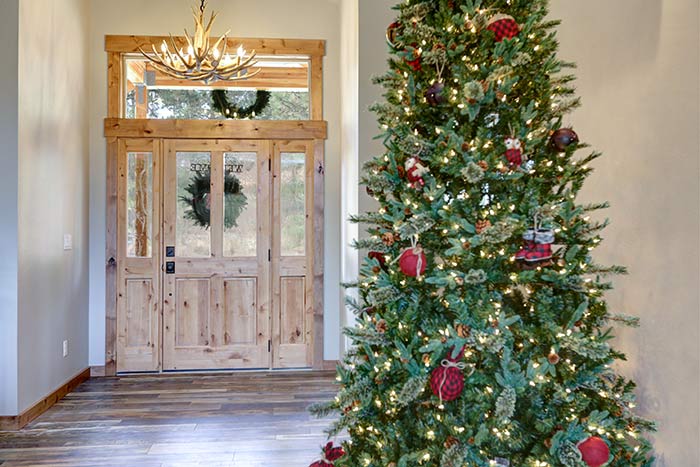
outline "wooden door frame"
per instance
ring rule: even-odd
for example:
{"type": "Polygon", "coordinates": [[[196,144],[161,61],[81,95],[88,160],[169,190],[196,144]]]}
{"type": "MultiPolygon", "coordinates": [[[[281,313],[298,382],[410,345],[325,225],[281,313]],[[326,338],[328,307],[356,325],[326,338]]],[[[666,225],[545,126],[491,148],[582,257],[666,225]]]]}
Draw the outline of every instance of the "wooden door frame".
{"type": "Polygon", "coordinates": [[[105,47],[108,57],[108,115],[104,122],[104,134],[107,146],[106,157],[107,172],[106,183],[106,289],[105,376],[114,376],[117,372],[117,352],[118,240],[117,231],[119,138],[179,139],[308,140],[313,144],[314,178],[310,195],[313,202],[311,242],[313,249],[308,252],[312,269],[308,275],[312,281],[313,327],[313,369],[323,369],[328,367],[323,358],[324,336],[323,282],[324,278],[324,194],[325,172],[325,141],[327,137],[327,122],[323,121],[323,58],[325,54],[325,40],[248,39],[228,38],[229,46],[236,47],[241,44],[249,50],[256,50],[258,54],[306,57],[310,60],[310,97],[311,121],[271,121],[227,120],[223,121],[123,119],[123,90],[126,77],[123,65],[125,56],[138,52],[138,47],[150,48],[150,44],[163,42],[164,36],[105,36],[105,47]]]}

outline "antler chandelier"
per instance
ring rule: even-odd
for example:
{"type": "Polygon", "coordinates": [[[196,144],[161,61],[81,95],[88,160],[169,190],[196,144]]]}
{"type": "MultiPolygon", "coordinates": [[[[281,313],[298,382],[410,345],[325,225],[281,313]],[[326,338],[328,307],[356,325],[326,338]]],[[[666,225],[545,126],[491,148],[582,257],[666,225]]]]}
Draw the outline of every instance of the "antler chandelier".
{"type": "Polygon", "coordinates": [[[139,45],[139,50],[152,64],[155,69],[173,78],[207,83],[219,80],[224,81],[234,81],[249,78],[256,75],[260,70],[250,73],[249,69],[257,63],[255,50],[248,55],[241,44],[238,48],[234,57],[230,55],[227,48],[229,30],[213,44],[210,35],[213,24],[218,14],[213,12],[205,28],[205,13],[207,0],[201,0],[199,11],[192,9],[195,22],[194,34],[190,36],[185,28],[186,50],[178,46],[171,33],[169,44],[164,40],[159,51],[155,45],[151,45],[152,53],[146,53],[139,45]]]}

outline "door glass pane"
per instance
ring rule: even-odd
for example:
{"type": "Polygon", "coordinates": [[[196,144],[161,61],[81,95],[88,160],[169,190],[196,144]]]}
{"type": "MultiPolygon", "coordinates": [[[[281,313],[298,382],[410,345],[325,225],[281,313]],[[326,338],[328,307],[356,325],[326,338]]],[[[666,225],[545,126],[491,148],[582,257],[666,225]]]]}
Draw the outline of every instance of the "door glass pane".
{"type": "Polygon", "coordinates": [[[152,153],[144,152],[129,152],[127,156],[127,207],[127,257],[150,258],[152,254],[152,239],[153,185],[153,174],[152,153]]]}
{"type": "Polygon", "coordinates": [[[281,155],[280,192],[281,252],[283,256],[305,256],[305,230],[306,226],[305,209],[306,188],[305,183],[305,153],[283,153],[281,155]]]}
{"type": "Polygon", "coordinates": [[[211,183],[210,171],[211,167],[211,155],[207,152],[177,152],[176,156],[177,170],[177,209],[176,232],[176,256],[181,257],[209,257],[211,253],[210,245],[211,241],[210,231],[211,183]]]}
{"type": "Polygon", "coordinates": [[[310,116],[310,64],[308,59],[287,57],[279,58],[258,56],[258,62],[249,72],[258,74],[252,78],[232,82],[218,81],[207,84],[175,79],[153,68],[145,58],[133,56],[125,59],[124,64],[126,77],[124,106],[126,118],[216,120],[229,119],[280,120],[308,120],[310,116]]]}
{"type": "Polygon", "coordinates": [[[250,152],[233,152],[224,154],[225,173],[224,194],[224,256],[231,257],[247,257],[256,256],[257,212],[257,154],[250,152]]]}

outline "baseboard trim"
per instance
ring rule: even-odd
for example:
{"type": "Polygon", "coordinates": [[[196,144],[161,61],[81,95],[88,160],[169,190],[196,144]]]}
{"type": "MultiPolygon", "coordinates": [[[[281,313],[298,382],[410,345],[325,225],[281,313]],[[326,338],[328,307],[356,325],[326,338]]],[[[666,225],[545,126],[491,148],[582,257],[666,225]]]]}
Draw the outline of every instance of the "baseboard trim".
{"type": "Polygon", "coordinates": [[[324,370],[331,371],[335,371],[339,362],[338,360],[324,360],[323,363],[322,369],[324,370]]]}
{"type": "Polygon", "coordinates": [[[90,368],[86,368],[48,395],[31,407],[27,409],[17,416],[0,416],[0,431],[17,431],[23,428],[46,411],[81,384],[89,379],[91,371],[90,368]]]}
{"type": "Polygon", "coordinates": [[[100,365],[102,366],[91,366],[90,369],[90,377],[94,378],[97,377],[105,377],[106,375],[106,370],[104,365],[100,365]]]}

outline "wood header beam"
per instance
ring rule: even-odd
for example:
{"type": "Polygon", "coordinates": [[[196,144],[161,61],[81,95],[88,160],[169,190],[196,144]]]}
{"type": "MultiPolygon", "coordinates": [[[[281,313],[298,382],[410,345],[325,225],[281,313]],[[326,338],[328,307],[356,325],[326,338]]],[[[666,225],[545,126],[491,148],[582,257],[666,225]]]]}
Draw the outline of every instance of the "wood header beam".
{"type": "Polygon", "coordinates": [[[141,138],[147,137],[158,138],[199,139],[255,139],[312,140],[325,140],[327,136],[327,121],[272,121],[240,120],[166,120],[106,118],[104,124],[104,136],[108,138],[112,137],[141,138]]]}
{"type": "MultiPolygon", "coordinates": [[[[261,38],[227,38],[227,47],[234,52],[240,44],[248,51],[254,51],[259,55],[317,56],[325,56],[326,51],[325,40],[287,39],[261,38]]],[[[120,53],[137,53],[140,45],[146,52],[151,49],[151,44],[155,44],[158,48],[164,39],[169,43],[171,37],[167,36],[107,35],[105,39],[105,51],[120,53]]],[[[176,36],[175,40],[177,45],[187,46],[184,37],[176,36]]]]}

